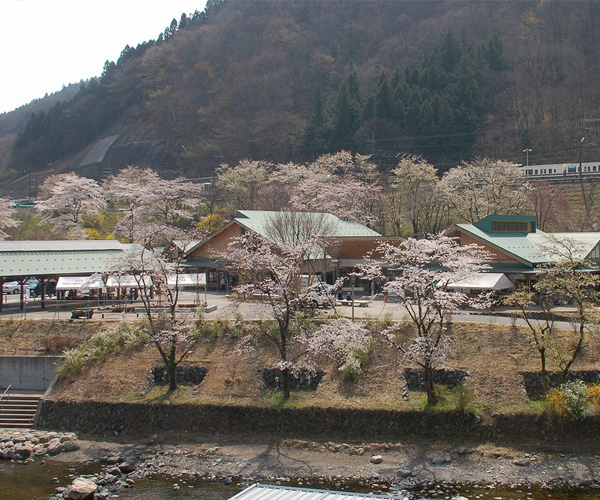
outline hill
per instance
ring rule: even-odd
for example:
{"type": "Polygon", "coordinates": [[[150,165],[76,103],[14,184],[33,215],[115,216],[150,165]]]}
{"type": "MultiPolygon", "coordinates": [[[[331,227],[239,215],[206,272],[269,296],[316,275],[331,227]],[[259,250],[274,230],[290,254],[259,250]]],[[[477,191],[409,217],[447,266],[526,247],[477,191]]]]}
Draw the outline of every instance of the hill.
{"type": "MultiPolygon", "coordinates": [[[[374,153],[377,158],[395,157],[397,152],[420,155],[443,168],[478,155],[521,160],[523,148],[532,148],[531,163],[572,160],[577,152],[579,120],[599,113],[600,97],[597,91],[600,7],[597,2],[365,1],[222,0],[211,2],[205,11],[170,25],[159,39],[124,49],[118,61],[107,64],[101,77],[84,85],[72,101],[56,105],[30,119],[15,142],[9,164],[21,174],[36,171],[55,161],[61,171],[86,167],[84,150],[111,136],[115,139],[94,162],[96,177],[132,163],[157,168],[165,174],[211,175],[220,162],[234,163],[245,157],[279,162],[308,160],[323,152],[345,149],[374,153]]],[[[585,155],[599,155],[597,140],[589,134],[585,155]]]]}

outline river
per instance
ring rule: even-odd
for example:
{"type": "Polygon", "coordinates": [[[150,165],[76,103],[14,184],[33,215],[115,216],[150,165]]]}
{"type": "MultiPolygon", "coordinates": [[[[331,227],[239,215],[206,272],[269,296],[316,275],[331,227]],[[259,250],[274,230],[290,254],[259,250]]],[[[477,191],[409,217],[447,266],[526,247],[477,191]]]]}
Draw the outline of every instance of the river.
{"type": "MultiPolygon", "coordinates": [[[[0,499],[21,500],[44,499],[51,495],[57,486],[67,486],[75,475],[97,472],[99,466],[71,465],[49,461],[33,463],[28,465],[16,464],[8,462],[0,462],[0,499]]],[[[587,489],[565,489],[555,490],[521,487],[511,487],[477,488],[466,486],[445,487],[411,491],[408,495],[396,493],[395,498],[403,498],[407,496],[412,500],[447,499],[460,495],[469,499],[488,500],[545,500],[553,498],[559,500],[598,500],[598,491],[587,489]]],[[[119,499],[127,500],[226,500],[243,489],[246,485],[235,484],[227,486],[220,482],[195,481],[191,482],[168,477],[159,477],[152,479],[138,480],[134,488],[123,490],[119,493],[119,499]]],[[[383,491],[375,491],[356,484],[315,484],[310,487],[350,491],[387,493],[383,491]]],[[[393,488],[389,491],[394,494],[393,488]]]]}

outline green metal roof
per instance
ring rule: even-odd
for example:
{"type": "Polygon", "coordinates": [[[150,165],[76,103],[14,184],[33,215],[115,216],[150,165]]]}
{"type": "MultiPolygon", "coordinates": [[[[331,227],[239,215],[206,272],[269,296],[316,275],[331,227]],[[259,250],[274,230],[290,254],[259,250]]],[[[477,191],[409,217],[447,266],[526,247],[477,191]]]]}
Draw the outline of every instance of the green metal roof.
{"type": "Polygon", "coordinates": [[[85,275],[106,271],[109,266],[117,258],[121,256],[128,246],[114,240],[92,240],[88,241],[0,241],[0,275],[4,278],[34,276],[85,275]]]}
{"type": "Polygon", "coordinates": [[[557,259],[553,255],[560,254],[559,242],[568,240],[572,240],[574,244],[574,257],[579,260],[588,256],[600,242],[600,232],[574,233],[546,233],[539,230],[529,233],[517,233],[487,232],[472,224],[457,224],[458,228],[466,233],[487,244],[498,249],[503,252],[511,255],[518,260],[529,266],[533,267],[550,262],[557,259]]]}
{"type": "MultiPolygon", "coordinates": [[[[327,228],[327,232],[324,236],[335,238],[370,237],[377,237],[382,235],[360,223],[352,221],[344,221],[331,214],[314,212],[302,212],[302,216],[314,219],[315,223],[322,223],[327,228]]],[[[268,237],[268,227],[279,217],[286,212],[268,211],[259,211],[245,210],[238,212],[235,219],[238,223],[251,230],[263,236],[268,237]]]]}

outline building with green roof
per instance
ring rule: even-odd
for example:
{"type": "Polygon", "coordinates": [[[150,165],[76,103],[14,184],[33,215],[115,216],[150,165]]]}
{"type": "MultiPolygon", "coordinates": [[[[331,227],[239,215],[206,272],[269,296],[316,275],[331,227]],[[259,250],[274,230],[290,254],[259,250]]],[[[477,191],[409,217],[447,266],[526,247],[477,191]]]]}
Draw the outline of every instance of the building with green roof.
{"type": "Polygon", "coordinates": [[[504,273],[514,282],[518,280],[529,282],[530,278],[538,272],[538,267],[553,262],[568,248],[576,259],[600,260],[600,232],[547,233],[537,229],[537,219],[533,216],[491,215],[472,224],[457,224],[448,231],[448,235],[459,238],[462,246],[474,243],[484,247],[492,256],[490,271],[504,273]]]}
{"type": "Polygon", "coordinates": [[[208,272],[209,286],[215,288],[225,274],[215,254],[224,251],[232,240],[250,231],[274,241],[287,239],[286,231],[292,228],[320,234],[325,242],[324,248],[315,249],[315,255],[319,254],[322,265],[320,270],[321,276],[329,282],[351,271],[370,252],[374,252],[381,241],[387,239],[375,231],[358,222],[342,220],[332,214],[316,212],[288,212],[241,210],[229,223],[206,239],[187,248],[186,253],[186,265],[196,268],[196,272],[208,272]]]}

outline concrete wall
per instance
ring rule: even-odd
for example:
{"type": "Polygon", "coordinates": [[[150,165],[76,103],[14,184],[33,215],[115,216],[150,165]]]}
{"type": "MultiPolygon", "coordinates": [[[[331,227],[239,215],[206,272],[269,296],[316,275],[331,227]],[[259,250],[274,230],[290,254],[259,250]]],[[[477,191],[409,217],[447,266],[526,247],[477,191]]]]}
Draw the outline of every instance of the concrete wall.
{"type": "Polygon", "coordinates": [[[11,389],[20,390],[46,390],[55,377],[55,363],[62,358],[54,356],[0,356],[0,389],[4,389],[11,385],[11,389]]]}

